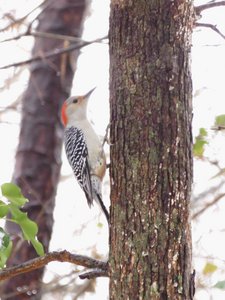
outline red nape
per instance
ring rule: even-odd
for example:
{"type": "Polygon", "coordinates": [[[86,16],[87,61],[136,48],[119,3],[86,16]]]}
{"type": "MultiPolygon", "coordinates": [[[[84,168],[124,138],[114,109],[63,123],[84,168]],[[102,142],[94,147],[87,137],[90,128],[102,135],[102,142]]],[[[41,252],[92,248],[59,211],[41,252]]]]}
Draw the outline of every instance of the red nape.
{"type": "Polygon", "coordinates": [[[66,126],[68,121],[67,115],[66,112],[66,107],[67,105],[65,101],[62,106],[61,113],[61,119],[64,126],[66,126]]]}

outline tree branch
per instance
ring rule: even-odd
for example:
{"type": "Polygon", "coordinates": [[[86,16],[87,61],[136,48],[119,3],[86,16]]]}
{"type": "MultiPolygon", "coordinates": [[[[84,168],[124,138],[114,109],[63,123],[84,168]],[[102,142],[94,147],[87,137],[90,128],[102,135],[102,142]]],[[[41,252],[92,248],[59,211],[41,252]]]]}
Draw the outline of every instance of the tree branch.
{"type": "Polygon", "coordinates": [[[91,279],[99,277],[108,277],[108,270],[96,269],[89,272],[86,272],[80,275],[79,276],[80,279],[91,279]]]}
{"type": "Polygon", "coordinates": [[[223,125],[216,125],[218,126],[214,126],[210,129],[217,131],[225,130],[225,126],[223,125]]]}
{"type": "MultiPolygon", "coordinates": [[[[223,179],[220,183],[215,186],[211,187],[208,189],[204,191],[197,196],[195,196],[192,200],[192,204],[195,204],[201,200],[202,200],[202,198],[208,197],[209,194],[213,194],[215,193],[221,188],[225,185],[225,181],[223,179]]],[[[192,208],[194,209],[194,205],[192,208]]]]}
{"type": "Polygon", "coordinates": [[[211,2],[206,4],[200,5],[195,7],[195,11],[196,15],[200,15],[202,11],[208,9],[217,7],[221,6],[225,6],[225,1],[221,1],[217,2],[211,2]]]}
{"type": "Polygon", "coordinates": [[[32,37],[44,38],[53,39],[64,40],[72,42],[83,42],[85,41],[78,37],[65,35],[48,32],[32,31],[32,30],[29,25],[27,30],[24,32],[13,37],[5,39],[1,41],[0,42],[1,43],[9,42],[17,40],[22,38],[25,37],[31,36],[32,37]]]}
{"type": "Polygon", "coordinates": [[[44,0],[44,1],[34,8],[32,10],[22,17],[18,19],[13,19],[11,23],[7,25],[3,28],[0,28],[0,32],[3,32],[9,30],[9,29],[19,25],[23,23],[34,11],[38,9],[45,4],[47,5],[46,6],[45,8],[44,6],[41,12],[42,13],[44,8],[45,10],[47,6],[48,7],[51,3],[51,2],[47,4],[48,0],[44,0]]]}
{"type": "MultiPolygon", "coordinates": [[[[95,269],[99,272],[93,271],[93,277],[89,277],[92,278],[102,276],[107,276],[108,270],[108,263],[85,256],[73,254],[65,250],[58,252],[56,251],[48,253],[41,257],[38,257],[15,266],[3,269],[0,273],[0,281],[25,273],[41,268],[48,264],[50,262],[54,261],[63,262],[67,262],[88,268],[95,269]],[[101,273],[105,275],[100,275],[101,273]]],[[[87,276],[83,278],[88,278],[88,274],[87,276]]]]}
{"type": "Polygon", "coordinates": [[[64,48],[54,49],[53,51],[49,51],[45,53],[38,55],[35,56],[31,58],[20,62],[7,65],[0,67],[0,69],[6,69],[12,67],[16,67],[34,62],[34,61],[38,61],[42,59],[47,59],[52,57],[57,56],[61,54],[70,52],[81,48],[94,43],[98,43],[107,38],[107,36],[100,38],[90,41],[83,42],[78,44],[72,44],[69,46],[64,48]]]}
{"type": "Polygon", "coordinates": [[[195,26],[200,27],[210,28],[211,29],[221,36],[224,40],[225,39],[225,35],[221,33],[222,32],[218,29],[217,29],[216,25],[205,23],[201,23],[197,22],[196,21],[195,26]]]}
{"type": "Polygon", "coordinates": [[[212,200],[212,201],[206,204],[203,208],[198,211],[192,216],[192,220],[196,219],[198,217],[210,207],[217,203],[219,200],[225,196],[225,193],[223,193],[218,195],[212,200]]]}

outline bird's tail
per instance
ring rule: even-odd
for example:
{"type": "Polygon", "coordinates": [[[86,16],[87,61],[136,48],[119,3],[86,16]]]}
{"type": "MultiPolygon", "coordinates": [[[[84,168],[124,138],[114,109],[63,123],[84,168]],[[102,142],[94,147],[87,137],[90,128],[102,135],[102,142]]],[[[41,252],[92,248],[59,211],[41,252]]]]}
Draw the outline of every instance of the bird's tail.
{"type": "Polygon", "coordinates": [[[106,218],[108,223],[109,223],[109,213],[102,200],[101,186],[101,182],[99,178],[97,176],[93,176],[92,174],[91,179],[92,184],[93,196],[94,200],[98,203],[106,218]]]}
{"type": "Polygon", "coordinates": [[[96,194],[96,195],[98,199],[98,203],[100,206],[107,220],[107,221],[109,225],[109,213],[104,204],[102,200],[102,197],[98,194],[96,194]]]}

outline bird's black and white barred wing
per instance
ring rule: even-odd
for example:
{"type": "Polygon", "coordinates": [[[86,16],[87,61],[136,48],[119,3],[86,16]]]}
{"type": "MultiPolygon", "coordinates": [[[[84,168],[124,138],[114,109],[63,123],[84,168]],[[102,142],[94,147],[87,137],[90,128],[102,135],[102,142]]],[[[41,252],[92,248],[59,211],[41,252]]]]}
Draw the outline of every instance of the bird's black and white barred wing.
{"type": "Polygon", "coordinates": [[[93,202],[93,195],[91,181],[90,173],[90,169],[88,163],[88,151],[85,139],[82,131],[75,127],[72,126],[65,129],[64,136],[65,149],[68,160],[71,166],[75,176],[78,182],[85,193],[89,207],[93,202]]]}

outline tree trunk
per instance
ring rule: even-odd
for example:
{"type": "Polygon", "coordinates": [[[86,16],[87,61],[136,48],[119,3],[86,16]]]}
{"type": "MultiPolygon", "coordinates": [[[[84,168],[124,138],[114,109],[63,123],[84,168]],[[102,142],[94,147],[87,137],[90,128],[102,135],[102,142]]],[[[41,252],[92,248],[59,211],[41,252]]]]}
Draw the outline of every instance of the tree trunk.
{"type": "MultiPolygon", "coordinates": [[[[72,84],[74,72],[71,63],[71,54],[63,54],[63,55],[48,59],[32,63],[30,70],[30,77],[27,89],[22,100],[22,116],[20,136],[18,148],[16,154],[16,161],[13,179],[21,188],[23,193],[30,201],[26,207],[29,217],[37,222],[39,227],[39,231],[38,238],[44,245],[47,252],[52,231],[53,223],[53,211],[57,186],[61,167],[61,154],[63,131],[59,113],[62,103],[69,95],[72,84]]],[[[45,9],[40,16],[37,31],[80,37],[82,32],[85,7],[85,0],[74,1],[68,0],[57,0],[45,9]]],[[[39,292],[41,281],[44,269],[41,269],[34,272],[13,278],[4,283],[2,294],[15,294],[9,299],[30,299],[30,294],[39,292]]],[[[37,256],[33,248],[26,242],[22,242],[15,237],[18,235],[18,228],[11,223],[7,223],[7,228],[11,233],[15,234],[14,251],[8,265],[18,264],[37,256]]],[[[33,50],[33,56],[62,47],[65,42],[60,39],[56,39],[36,38],[33,50]]],[[[73,63],[75,63],[78,55],[78,51],[74,51],[73,63]]]]}
{"type": "Polygon", "coordinates": [[[111,0],[110,29],[110,76],[111,160],[110,168],[111,186],[111,217],[110,250],[110,299],[164,299],[193,299],[191,279],[191,234],[189,216],[189,207],[192,178],[191,100],[192,88],[189,61],[193,15],[192,1],[177,0],[173,1],[164,0],[160,1],[111,0]]]}

